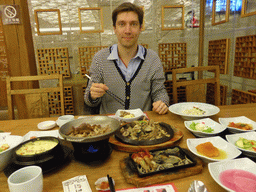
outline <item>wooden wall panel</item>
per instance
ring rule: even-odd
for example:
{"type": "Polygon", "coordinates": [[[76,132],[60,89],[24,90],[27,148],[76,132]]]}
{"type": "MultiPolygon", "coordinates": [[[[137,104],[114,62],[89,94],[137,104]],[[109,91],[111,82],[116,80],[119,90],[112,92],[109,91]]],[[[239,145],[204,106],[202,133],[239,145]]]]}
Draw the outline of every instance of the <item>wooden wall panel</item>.
{"type": "MultiPolygon", "coordinates": [[[[11,76],[35,75],[37,75],[37,70],[36,66],[34,50],[32,36],[30,21],[29,12],[28,8],[27,1],[19,0],[0,0],[0,5],[19,5],[20,8],[21,24],[3,25],[5,36],[7,49],[9,60],[9,71],[11,76]]],[[[16,101],[18,108],[22,109],[25,98],[16,97],[15,101],[16,101]]],[[[28,85],[19,84],[15,84],[15,86],[23,87],[28,85]]],[[[4,91],[2,89],[6,89],[1,86],[1,93],[2,92],[6,92],[6,90],[4,91]]],[[[33,84],[36,88],[39,84],[33,84]]],[[[4,105],[7,106],[7,103],[4,105]]]]}

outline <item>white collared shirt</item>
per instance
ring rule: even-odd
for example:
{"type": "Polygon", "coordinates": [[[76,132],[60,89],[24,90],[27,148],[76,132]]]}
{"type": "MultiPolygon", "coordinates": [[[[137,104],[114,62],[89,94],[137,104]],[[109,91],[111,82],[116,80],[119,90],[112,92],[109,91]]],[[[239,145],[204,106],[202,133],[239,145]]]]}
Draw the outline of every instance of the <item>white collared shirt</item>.
{"type": "Polygon", "coordinates": [[[121,70],[126,79],[127,82],[132,78],[138,67],[141,61],[145,59],[144,56],[145,50],[142,45],[138,45],[138,50],[136,55],[130,61],[127,67],[125,65],[119,57],[118,53],[117,44],[114,44],[111,48],[111,52],[107,60],[115,60],[118,66],[121,70]]]}

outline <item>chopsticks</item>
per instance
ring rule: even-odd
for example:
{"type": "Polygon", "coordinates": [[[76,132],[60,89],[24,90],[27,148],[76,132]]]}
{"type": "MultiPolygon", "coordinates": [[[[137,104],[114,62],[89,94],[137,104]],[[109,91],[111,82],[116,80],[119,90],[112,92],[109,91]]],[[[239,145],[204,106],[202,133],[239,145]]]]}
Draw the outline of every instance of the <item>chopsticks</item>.
{"type": "Polygon", "coordinates": [[[115,192],[115,188],[113,183],[112,176],[111,178],[108,174],[107,176],[108,180],[110,189],[111,192],[115,192]]]}
{"type": "MultiPolygon", "coordinates": [[[[124,100],[120,98],[112,92],[108,90],[105,92],[110,95],[112,97],[122,105],[125,106],[125,101],[124,100]]],[[[89,75],[85,74],[86,77],[93,82],[95,81],[92,81],[92,79],[89,75]]]]}

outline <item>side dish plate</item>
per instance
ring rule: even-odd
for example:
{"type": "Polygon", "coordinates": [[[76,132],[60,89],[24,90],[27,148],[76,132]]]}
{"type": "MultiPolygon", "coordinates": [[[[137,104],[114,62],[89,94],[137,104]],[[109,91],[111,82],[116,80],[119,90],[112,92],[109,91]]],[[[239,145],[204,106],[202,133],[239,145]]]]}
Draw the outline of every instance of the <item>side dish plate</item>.
{"type": "MultiPolygon", "coordinates": [[[[120,129],[116,132],[115,137],[120,141],[127,144],[134,145],[154,145],[166,142],[173,138],[174,134],[174,132],[171,126],[168,124],[161,122],[160,121],[160,126],[166,131],[168,135],[170,135],[169,137],[165,136],[161,138],[157,139],[149,140],[135,140],[131,139],[128,137],[123,136],[121,132],[120,133],[120,129]]],[[[126,130],[129,124],[127,124],[123,126],[126,130]]]]}

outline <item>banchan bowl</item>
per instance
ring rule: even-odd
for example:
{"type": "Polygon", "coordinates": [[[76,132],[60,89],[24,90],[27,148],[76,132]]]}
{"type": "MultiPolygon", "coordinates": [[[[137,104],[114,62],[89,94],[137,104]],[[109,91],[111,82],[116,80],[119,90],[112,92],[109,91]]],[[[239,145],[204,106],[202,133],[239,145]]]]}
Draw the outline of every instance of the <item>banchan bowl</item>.
{"type": "Polygon", "coordinates": [[[32,165],[36,165],[40,166],[43,170],[46,169],[47,169],[57,163],[58,163],[58,161],[64,157],[64,153],[59,139],[55,137],[39,137],[29,140],[26,141],[17,146],[13,152],[13,162],[21,167],[32,165]],[[57,142],[57,145],[54,147],[53,148],[41,153],[30,155],[21,155],[16,153],[22,146],[30,142],[33,142],[38,141],[41,140],[52,141],[57,142]]]}

